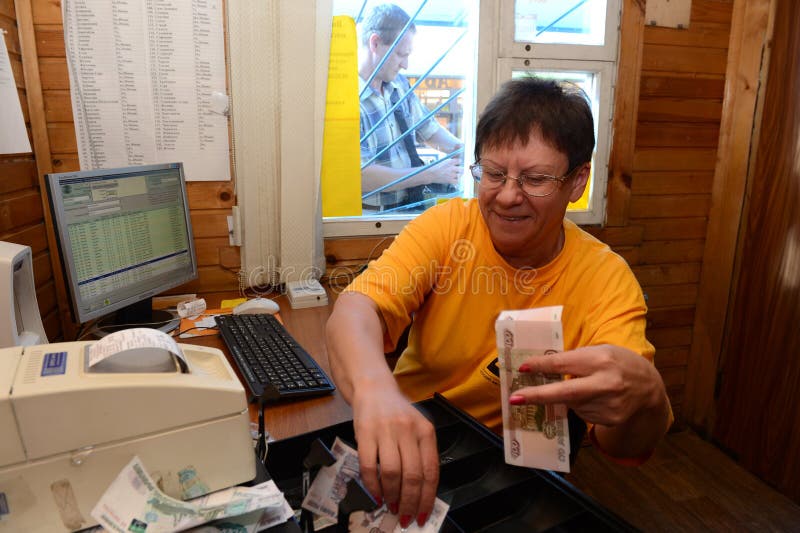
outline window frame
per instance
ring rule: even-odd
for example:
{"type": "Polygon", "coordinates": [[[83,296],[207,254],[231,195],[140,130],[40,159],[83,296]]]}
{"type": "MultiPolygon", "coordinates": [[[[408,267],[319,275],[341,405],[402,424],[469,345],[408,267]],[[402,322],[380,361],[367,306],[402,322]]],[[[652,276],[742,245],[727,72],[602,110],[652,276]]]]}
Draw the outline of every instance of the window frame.
{"type": "MultiPolygon", "coordinates": [[[[482,109],[503,82],[511,78],[512,70],[588,71],[598,74],[599,100],[596,121],[596,145],[588,209],[568,211],[567,217],[579,225],[603,224],[605,220],[608,165],[612,133],[614,86],[616,82],[616,72],[621,14],[621,0],[607,0],[604,45],[539,44],[514,41],[514,16],[515,0],[478,0],[478,62],[471,122],[477,117],[478,110],[482,109]]],[[[370,236],[396,234],[417,215],[408,215],[323,218],[323,237],[328,238],[370,236]]],[[[471,134],[465,146],[464,159],[465,169],[471,161],[474,143],[471,134]]],[[[475,196],[474,182],[464,180],[471,189],[465,189],[465,197],[475,196]]]]}
{"type": "Polygon", "coordinates": [[[608,167],[612,130],[613,87],[615,80],[615,65],[609,62],[601,61],[568,60],[554,59],[534,59],[502,58],[497,61],[497,80],[510,80],[514,70],[546,71],[591,72],[597,75],[598,95],[599,99],[595,124],[596,141],[591,182],[592,190],[589,195],[587,210],[568,210],[566,216],[575,223],[581,225],[599,224],[605,220],[605,201],[608,173],[608,167]]]}

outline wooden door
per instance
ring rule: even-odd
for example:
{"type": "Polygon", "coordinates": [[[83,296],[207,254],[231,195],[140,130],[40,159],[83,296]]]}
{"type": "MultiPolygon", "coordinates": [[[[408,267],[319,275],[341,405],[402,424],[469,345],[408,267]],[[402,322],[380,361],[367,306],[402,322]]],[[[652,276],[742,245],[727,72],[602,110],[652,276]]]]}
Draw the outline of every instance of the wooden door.
{"type": "Polygon", "coordinates": [[[723,448],[731,452],[745,467],[796,501],[800,502],[800,33],[796,30],[800,15],[800,3],[795,0],[777,0],[775,22],[759,139],[754,149],[755,163],[749,179],[749,193],[740,231],[738,267],[723,354],[721,382],[714,437],[723,448]]]}

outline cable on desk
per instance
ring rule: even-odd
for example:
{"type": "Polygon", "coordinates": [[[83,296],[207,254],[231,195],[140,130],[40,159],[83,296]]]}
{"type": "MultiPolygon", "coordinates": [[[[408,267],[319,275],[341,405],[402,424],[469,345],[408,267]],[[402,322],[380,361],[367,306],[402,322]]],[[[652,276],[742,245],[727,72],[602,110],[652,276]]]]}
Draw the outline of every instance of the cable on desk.
{"type": "Polygon", "coordinates": [[[259,400],[258,415],[258,431],[256,449],[256,454],[266,468],[267,449],[268,449],[266,432],[264,418],[264,402],[259,400]]]}

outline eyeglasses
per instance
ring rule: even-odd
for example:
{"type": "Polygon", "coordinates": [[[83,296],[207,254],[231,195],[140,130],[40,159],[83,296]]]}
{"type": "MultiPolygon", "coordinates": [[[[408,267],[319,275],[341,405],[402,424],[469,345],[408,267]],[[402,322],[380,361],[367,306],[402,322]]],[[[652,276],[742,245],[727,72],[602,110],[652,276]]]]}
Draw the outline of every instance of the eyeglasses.
{"type": "Polygon", "coordinates": [[[517,177],[513,177],[496,168],[478,163],[469,166],[473,178],[484,187],[491,190],[503,186],[508,179],[516,180],[521,189],[526,195],[534,197],[544,197],[553,194],[557,189],[559,185],[567,180],[577,167],[573,168],[560,177],[540,173],[523,174],[517,177]]]}

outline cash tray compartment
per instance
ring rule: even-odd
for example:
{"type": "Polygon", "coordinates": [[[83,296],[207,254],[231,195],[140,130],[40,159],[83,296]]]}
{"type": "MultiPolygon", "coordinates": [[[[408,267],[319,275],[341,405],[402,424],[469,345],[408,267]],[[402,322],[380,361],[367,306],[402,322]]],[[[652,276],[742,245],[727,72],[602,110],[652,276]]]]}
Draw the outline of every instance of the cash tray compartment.
{"type": "MultiPolygon", "coordinates": [[[[441,532],[575,531],[635,531],[632,527],[579,491],[560,476],[552,472],[511,466],[504,462],[502,439],[441,397],[437,396],[414,405],[435,425],[440,456],[440,479],[438,497],[451,506],[441,532]]],[[[350,444],[355,444],[352,422],[346,422],[290,438],[269,443],[267,467],[271,477],[283,492],[292,508],[297,509],[301,505],[302,462],[312,442],[318,438],[329,448],[337,436],[350,444]]],[[[336,525],[318,531],[339,532],[336,525]]]]}

